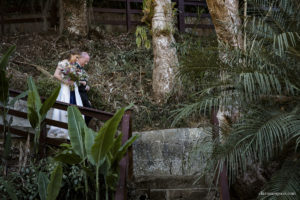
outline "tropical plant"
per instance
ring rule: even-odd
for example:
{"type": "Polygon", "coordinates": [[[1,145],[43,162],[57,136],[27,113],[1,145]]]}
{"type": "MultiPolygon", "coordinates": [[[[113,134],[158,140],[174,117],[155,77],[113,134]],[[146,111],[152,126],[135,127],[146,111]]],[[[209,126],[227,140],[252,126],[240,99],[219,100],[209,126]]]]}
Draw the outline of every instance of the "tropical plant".
{"type": "MultiPolygon", "coordinates": [[[[2,157],[4,162],[4,166],[6,166],[6,163],[10,153],[11,143],[11,134],[9,130],[9,128],[13,120],[12,116],[8,121],[7,117],[10,107],[14,106],[15,102],[19,99],[25,97],[27,94],[27,92],[24,92],[17,96],[11,99],[9,99],[9,79],[7,76],[6,70],[8,63],[10,55],[13,53],[16,47],[12,45],[7,51],[1,58],[0,63],[0,103],[3,127],[4,149],[4,151],[2,157]]],[[[4,174],[6,174],[6,167],[4,167],[4,174]]]]}
{"type": "Polygon", "coordinates": [[[32,163],[19,171],[10,171],[6,177],[0,177],[0,198],[3,199],[31,199],[29,200],[38,199],[56,199],[61,187],[62,177],[62,167],[60,163],[54,163],[53,159],[43,159],[38,161],[33,164],[32,163]],[[50,176],[50,182],[48,177],[50,176]]]}
{"type": "Polygon", "coordinates": [[[42,124],[44,121],[49,110],[54,104],[56,100],[60,90],[60,86],[57,87],[52,93],[49,98],[46,99],[44,103],[42,103],[38,92],[35,84],[32,78],[33,77],[29,77],[27,83],[28,81],[28,96],[27,100],[28,114],[28,119],[32,127],[35,131],[34,142],[35,149],[35,153],[39,152],[38,151],[38,147],[40,135],[42,124]]]}
{"type": "Polygon", "coordinates": [[[59,163],[56,167],[51,174],[50,182],[46,174],[42,172],[39,172],[38,179],[38,187],[39,195],[41,200],[55,200],[57,197],[59,193],[61,186],[62,179],[63,173],[61,164],[59,163]]]}
{"type": "Polygon", "coordinates": [[[230,108],[228,116],[232,116],[230,112],[236,113],[235,119],[227,118],[227,125],[223,127],[220,137],[216,138],[211,135],[209,140],[210,145],[201,145],[199,150],[207,163],[204,173],[211,172],[218,178],[223,169],[224,163],[227,167],[230,184],[234,182],[236,178],[246,173],[250,166],[255,164],[266,165],[274,161],[280,165],[273,174],[271,179],[266,178],[266,183],[259,198],[272,199],[296,199],[300,195],[299,186],[300,179],[299,172],[300,115],[299,111],[300,101],[300,84],[299,80],[300,70],[299,66],[300,54],[300,16],[299,11],[300,5],[297,0],[253,0],[248,3],[253,6],[250,11],[255,10],[247,19],[245,30],[247,31],[246,49],[233,49],[223,44],[221,52],[227,52],[227,63],[217,60],[215,68],[207,68],[205,63],[191,65],[191,63],[181,66],[181,76],[199,74],[203,77],[199,82],[204,89],[194,95],[196,101],[192,104],[184,106],[176,112],[175,123],[184,117],[197,113],[201,113],[205,115],[210,115],[212,110],[218,110],[220,106],[230,108]],[[272,193],[268,196],[266,192],[291,192],[294,195],[286,196],[272,196],[272,193]],[[220,79],[220,73],[226,74],[226,78],[220,79]]]}
{"type": "Polygon", "coordinates": [[[123,146],[121,143],[122,134],[119,134],[115,139],[115,135],[119,124],[125,111],[125,108],[120,109],[113,117],[104,124],[98,132],[95,132],[86,126],[79,110],[74,106],[68,107],[68,126],[71,144],[63,144],[64,149],[55,157],[55,159],[69,165],[79,165],[85,177],[85,183],[86,197],[88,197],[88,178],[95,183],[96,199],[99,200],[100,196],[100,183],[99,178],[100,174],[103,175],[106,188],[106,199],[108,199],[108,189],[114,190],[118,181],[119,173],[119,169],[118,165],[120,161],[126,153],[128,148],[137,138],[137,136],[131,137],[123,146]]]}

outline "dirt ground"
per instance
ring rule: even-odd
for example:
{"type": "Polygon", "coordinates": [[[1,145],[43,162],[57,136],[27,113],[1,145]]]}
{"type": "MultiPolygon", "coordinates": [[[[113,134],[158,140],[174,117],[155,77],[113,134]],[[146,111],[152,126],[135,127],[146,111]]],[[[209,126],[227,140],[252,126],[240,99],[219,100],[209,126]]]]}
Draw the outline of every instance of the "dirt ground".
{"type": "Polygon", "coordinates": [[[88,38],[81,38],[63,35],[61,36],[54,32],[29,34],[20,34],[4,36],[0,41],[0,54],[4,53],[10,46],[16,45],[16,51],[11,58],[11,61],[8,67],[9,74],[11,75],[10,88],[21,90],[26,90],[27,86],[26,81],[29,76],[33,76],[41,96],[48,96],[58,83],[57,81],[50,77],[54,72],[58,62],[66,58],[70,50],[77,48],[90,54],[91,58],[90,63],[86,66],[86,70],[90,77],[88,82],[92,89],[88,94],[94,108],[111,112],[115,112],[119,108],[133,103],[134,119],[133,126],[135,130],[147,130],[163,128],[169,128],[172,121],[171,112],[177,105],[179,99],[171,98],[172,103],[161,106],[155,105],[152,96],[152,68],[153,64],[152,57],[152,50],[140,49],[136,47],[134,33],[109,33],[93,30],[88,38]]]}

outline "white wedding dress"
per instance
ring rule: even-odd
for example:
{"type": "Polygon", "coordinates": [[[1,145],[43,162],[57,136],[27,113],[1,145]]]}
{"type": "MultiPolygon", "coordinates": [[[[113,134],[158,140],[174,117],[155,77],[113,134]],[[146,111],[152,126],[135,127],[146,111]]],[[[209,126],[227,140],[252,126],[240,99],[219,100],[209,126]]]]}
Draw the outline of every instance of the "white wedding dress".
{"type": "MultiPolygon", "coordinates": [[[[62,138],[69,139],[68,130],[66,129],[53,126],[50,126],[50,130],[48,132],[47,136],[51,138],[62,138]]],[[[70,88],[68,85],[61,83],[61,88],[58,96],[56,100],[56,101],[60,101],[66,103],[70,103],[70,88]]],[[[67,111],[62,110],[58,109],[54,109],[52,119],[58,121],[68,123],[67,112],[67,111]]],[[[74,91],[75,91],[76,104],[77,106],[81,106],[83,105],[82,102],[79,92],[78,87],[76,83],[74,83],[75,87],[74,91]]],[[[67,61],[63,61],[59,63],[60,64],[67,61]]]]}

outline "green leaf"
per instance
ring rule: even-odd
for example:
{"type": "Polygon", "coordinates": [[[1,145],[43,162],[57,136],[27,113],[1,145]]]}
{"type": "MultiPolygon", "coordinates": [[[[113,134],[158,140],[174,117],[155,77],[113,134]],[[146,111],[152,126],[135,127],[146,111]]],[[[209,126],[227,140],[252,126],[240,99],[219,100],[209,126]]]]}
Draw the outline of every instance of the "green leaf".
{"type": "Polygon", "coordinates": [[[83,137],[84,131],[83,131],[85,124],[84,120],[80,112],[77,107],[73,106],[69,106],[71,107],[68,107],[68,128],[70,139],[71,144],[73,149],[75,153],[81,157],[82,159],[85,158],[86,154],[84,146],[84,141],[83,137]]]}
{"type": "Polygon", "coordinates": [[[67,143],[63,143],[59,145],[61,146],[59,147],[65,147],[63,148],[71,149],[72,147],[72,145],[67,143]]]}
{"type": "Polygon", "coordinates": [[[95,141],[92,147],[92,153],[91,151],[94,160],[97,166],[99,166],[104,162],[107,152],[109,152],[114,140],[114,136],[117,130],[119,124],[125,111],[125,108],[122,108],[109,120],[104,124],[98,133],[95,139],[95,141]]]}
{"type": "Polygon", "coordinates": [[[29,91],[28,93],[27,104],[28,111],[27,116],[28,114],[28,119],[32,127],[32,128],[36,128],[38,124],[40,121],[40,119],[38,113],[35,108],[36,108],[35,105],[36,105],[35,100],[34,93],[33,91],[29,91]]]}
{"type": "Polygon", "coordinates": [[[111,169],[111,158],[108,158],[112,156],[106,156],[106,157],[100,167],[100,171],[103,176],[106,177],[109,173],[111,169]]]}
{"type": "Polygon", "coordinates": [[[28,91],[25,91],[23,92],[17,96],[12,99],[11,101],[10,99],[9,106],[14,106],[15,102],[22,98],[23,98],[28,95],[28,91]]]}
{"type": "Polygon", "coordinates": [[[141,38],[139,37],[137,37],[136,40],[137,47],[140,47],[141,45],[141,38]]]}
{"type": "Polygon", "coordinates": [[[92,146],[94,143],[95,136],[96,134],[93,130],[89,128],[85,125],[84,127],[85,141],[84,139],[85,143],[85,147],[88,159],[88,160],[91,164],[95,165],[95,163],[91,153],[92,147],[92,146]]]}
{"type": "Polygon", "coordinates": [[[119,134],[117,137],[117,138],[114,139],[113,145],[111,149],[111,153],[113,157],[116,156],[116,155],[121,147],[122,145],[122,138],[123,134],[119,134]]]}
{"type": "Polygon", "coordinates": [[[62,166],[59,164],[54,170],[51,175],[50,182],[48,185],[47,190],[47,200],[55,200],[57,197],[59,193],[61,187],[62,177],[63,175],[62,166]]]}
{"type": "Polygon", "coordinates": [[[0,70],[1,70],[5,71],[6,69],[7,63],[8,65],[8,60],[10,56],[15,50],[16,46],[12,46],[12,48],[11,46],[2,57],[0,63],[0,70]]]}
{"type": "Polygon", "coordinates": [[[149,40],[146,40],[145,43],[145,47],[146,49],[150,49],[151,48],[151,44],[149,40]]]}
{"type": "Polygon", "coordinates": [[[35,105],[34,103],[35,107],[34,105],[36,111],[39,112],[40,109],[42,105],[40,98],[40,96],[38,92],[35,84],[32,78],[33,77],[29,77],[27,81],[28,85],[28,90],[32,92],[33,92],[34,101],[35,105]]]}
{"type": "Polygon", "coordinates": [[[8,182],[4,181],[3,184],[10,198],[10,199],[15,200],[17,200],[18,199],[16,195],[15,188],[8,182]]]}
{"type": "Polygon", "coordinates": [[[60,162],[72,165],[77,164],[78,164],[83,160],[75,153],[74,153],[72,149],[68,149],[64,150],[54,157],[54,158],[56,161],[60,161],[60,162]]]}
{"type": "Polygon", "coordinates": [[[94,180],[95,178],[95,172],[93,167],[91,170],[91,168],[83,166],[80,166],[83,168],[81,169],[84,174],[85,172],[85,176],[86,174],[90,179],[94,180]]]}
{"type": "Polygon", "coordinates": [[[8,90],[9,89],[8,80],[6,76],[6,72],[4,70],[0,70],[0,104],[1,102],[4,106],[5,105],[7,104],[9,95],[8,90]]]}
{"type": "Polygon", "coordinates": [[[132,136],[130,139],[129,138],[126,142],[119,150],[117,154],[115,155],[114,159],[114,163],[119,163],[124,156],[127,152],[128,149],[139,136],[137,135],[132,136]]]}
{"type": "Polygon", "coordinates": [[[50,97],[46,99],[46,100],[43,104],[39,112],[42,118],[42,121],[46,116],[46,115],[49,110],[54,104],[60,91],[60,86],[56,88],[52,93],[50,97]]]}
{"type": "Polygon", "coordinates": [[[110,189],[114,191],[119,179],[119,174],[117,173],[112,173],[112,172],[108,174],[105,178],[106,183],[109,187],[110,189]]]}
{"type": "Polygon", "coordinates": [[[41,200],[46,200],[47,196],[47,188],[49,181],[48,177],[47,176],[44,172],[39,172],[38,179],[38,187],[39,195],[41,200]]]}

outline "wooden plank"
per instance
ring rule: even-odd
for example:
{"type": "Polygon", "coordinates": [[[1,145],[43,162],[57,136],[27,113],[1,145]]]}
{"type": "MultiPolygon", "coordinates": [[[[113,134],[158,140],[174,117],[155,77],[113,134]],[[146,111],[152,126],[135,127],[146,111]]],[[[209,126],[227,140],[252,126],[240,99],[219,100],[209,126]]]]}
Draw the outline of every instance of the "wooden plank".
{"type": "Polygon", "coordinates": [[[97,23],[105,25],[126,25],[126,21],[122,21],[110,20],[95,20],[97,23]]]}
{"type": "MultiPolygon", "coordinates": [[[[105,25],[126,25],[126,21],[120,21],[112,20],[114,21],[106,20],[95,20],[97,23],[105,25]]],[[[141,25],[144,24],[140,21],[131,21],[131,25],[141,25]]]]}
{"type": "MultiPolygon", "coordinates": [[[[103,113],[98,114],[97,109],[95,113],[92,112],[96,109],[88,109],[92,111],[87,111],[87,109],[83,107],[78,107],[82,114],[94,117],[98,119],[101,118],[100,120],[106,121],[106,120],[110,119],[113,115],[110,114],[106,116],[103,116],[103,113]]],[[[47,124],[48,125],[54,126],[67,129],[68,128],[68,124],[64,122],[54,120],[46,118],[45,121],[47,124]]],[[[27,113],[20,111],[12,109],[11,108],[8,112],[8,114],[18,117],[20,117],[26,119],[27,119],[27,113]]],[[[3,107],[0,107],[0,110],[3,110],[3,107]]],[[[65,109],[64,106],[63,108],[65,109]]]]}
{"type": "Polygon", "coordinates": [[[141,10],[134,9],[130,9],[129,12],[131,14],[143,14],[143,11],[141,10]]]}
{"type": "Polygon", "coordinates": [[[194,17],[207,18],[211,18],[210,14],[204,13],[199,16],[198,17],[198,13],[184,13],[184,16],[187,17],[194,17]]]}
{"type": "Polygon", "coordinates": [[[4,15],[1,11],[1,35],[4,35],[4,16],[2,15],[4,15]]]}
{"type": "Polygon", "coordinates": [[[139,21],[131,21],[131,24],[134,25],[140,25],[145,24],[143,22],[139,21]]]}
{"type": "Polygon", "coordinates": [[[96,12],[111,13],[126,13],[126,9],[122,9],[108,8],[93,8],[93,11],[96,12]]]}
{"type": "MultiPolygon", "coordinates": [[[[126,155],[121,161],[119,165],[120,167],[120,176],[118,185],[116,190],[115,199],[118,200],[125,200],[127,199],[127,195],[126,180],[128,177],[128,171],[129,157],[129,153],[126,154],[126,155]]],[[[122,144],[124,144],[131,136],[131,111],[129,110],[127,111],[126,111],[122,119],[122,134],[123,132],[122,140],[122,144]]]]}
{"type": "Polygon", "coordinates": [[[185,3],[184,0],[178,0],[178,29],[180,32],[184,32],[185,30],[184,11],[185,13],[184,8],[185,3]]]}
{"type": "MultiPolygon", "coordinates": [[[[46,143],[53,146],[58,146],[63,143],[69,143],[69,141],[65,139],[46,138],[46,143]]],[[[19,136],[27,138],[27,135],[30,134],[32,139],[34,138],[34,134],[32,133],[27,132],[19,129],[13,128],[11,127],[10,129],[11,133],[19,136]]],[[[4,130],[3,129],[3,125],[0,124],[0,131],[4,130]]]]}
{"type": "MultiPolygon", "coordinates": [[[[43,22],[43,18],[35,17],[31,17],[33,18],[15,18],[7,19],[3,19],[2,23],[7,24],[25,23],[43,22]]],[[[50,16],[49,18],[48,16],[47,20],[51,20],[50,16]]]]}
{"type": "MultiPolygon", "coordinates": [[[[45,119],[46,124],[49,125],[58,127],[68,129],[68,124],[63,122],[50,119],[45,119]]],[[[27,113],[20,111],[12,109],[9,109],[8,114],[18,117],[22,118],[27,119],[27,113]]],[[[3,109],[3,107],[0,107],[1,112],[3,109]]]]}
{"type": "MultiPolygon", "coordinates": [[[[88,116],[97,118],[97,119],[105,121],[111,118],[114,114],[112,113],[107,112],[98,110],[93,108],[87,108],[78,106],[79,109],[83,115],[87,115],[88,116]]],[[[53,106],[53,108],[55,108],[63,110],[67,110],[68,106],[72,105],[67,103],[57,101],[53,106]]],[[[14,97],[20,94],[21,94],[21,92],[16,90],[9,90],[10,96],[14,97]]],[[[41,99],[44,103],[45,99],[44,97],[43,97],[41,99]]],[[[27,100],[26,96],[25,98],[22,98],[22,100],[27,100]]]]}
{"type": "MultiPolygon", "coordinates": [[[[126,13],[126,9],[122,9],[110,8],[93,8],[94,13],[95,12],[106,13],[124,13],[122,14],[126,13]]],[[[144,12],[142,10],[134,9],[130,9],[128,12],[131,14],[139,14],[144,12]]]]}
{"type": "Polygon", "coordinates": [[[228,184],[227,171],[227,169],[225,162],[222,170],[220,174],[220,199],[223,200],[230,200],[229,188],[228,184]]]}
{"type": "Polygon", "coordinates": [[[205,2],[191,1],[185,1],[184,5],[199,6],[203,7],[207,7],[207,4],[205,2]]]}
{"type": "MultiPolygon", "coordinates": [[[[109,0],[107,1],[116,2],[125,2],[128,0],[109,0]]],[[[143,3],[143,0],[130,0],[130,2],[141,3],[143,3]]]]}
{"type": "Polygon", "coordinates": [[[61,128],[68,129],[68,124],[63,122],[50,119],[45,119],[45,123],[46,121],[47,125],[54,126],[61,128]]]}
{"type": "Polygon", "coordinates": [[[1,38],[4,34],[4,1],[2,0],[0,0],[1,1],[0,3],[0,7],[1,19],[0,17],[1,23],[1,38]]]}
{"type": "Polygon", "coordinates": [[[130,15],[129,11],[130,13],[130,0],[126,0],[126,23],[127,33],[129,31],[131,27],[131,22],[130,15]]]}
{"type": "Polygon", "coordinates": [[[212,24],[185,24],[185,27],[188,28],[193,28],[208,29],[214,29],[214,25],[212,24]]]}

